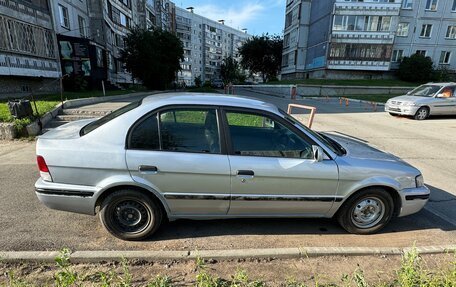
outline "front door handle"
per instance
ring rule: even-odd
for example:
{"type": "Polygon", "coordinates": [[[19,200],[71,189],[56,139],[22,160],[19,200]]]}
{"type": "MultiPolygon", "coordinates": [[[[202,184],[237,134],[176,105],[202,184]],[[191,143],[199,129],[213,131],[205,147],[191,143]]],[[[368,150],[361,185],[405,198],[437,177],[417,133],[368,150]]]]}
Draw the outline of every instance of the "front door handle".
{"type": "Polygon", "coordinates": [[[140,165],[138,168],[139,172],[144,173],[148,173],[153,174],[158,173],[158,168],[155,166],[144,165],[140,165]]]}
{"type": "Polygon", "coordinates": [[[244,176],[252,176],[253,178],[254,174],[254,171],[250,170],[238,170],[237,173],[237,175],[244,176]]]}

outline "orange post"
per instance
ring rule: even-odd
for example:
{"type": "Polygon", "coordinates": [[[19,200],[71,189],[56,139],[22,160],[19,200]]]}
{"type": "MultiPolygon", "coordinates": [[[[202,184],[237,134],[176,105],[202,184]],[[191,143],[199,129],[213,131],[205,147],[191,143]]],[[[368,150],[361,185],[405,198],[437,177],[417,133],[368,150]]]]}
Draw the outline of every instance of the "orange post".
{"type": "Polygon", "coordinates": [[[349,105],[349,101],[348,98],[345,98],[345,106],[348,106],[349,105]]]}
{"type": "Polygon", "coordinates": [[[342,98],[340,96],[339,100],[339,104],[342,105],[342,98]]]}

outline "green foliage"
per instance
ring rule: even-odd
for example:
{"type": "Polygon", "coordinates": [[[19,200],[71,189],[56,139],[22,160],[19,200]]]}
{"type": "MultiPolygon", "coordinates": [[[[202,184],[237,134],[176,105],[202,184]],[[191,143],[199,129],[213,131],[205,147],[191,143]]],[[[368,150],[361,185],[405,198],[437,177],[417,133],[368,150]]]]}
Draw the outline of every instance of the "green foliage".
{"type": "Polygon", "coordinates": [[[430,57],[426,57],[420,54],[413,54],[412,56],[403,58],[400,64],[398,72],[398,77],[402,80],[406,81],[411,82],[421,83],[430,81],[433,71],[433,63],[430,57]]]}
{"type": "Polygon", "coordinates": [[[205,80],[203,87],[208,88],[212,87],[211,86],[211,82],[207,80],[206,82],[205,80]]]}
{"type": "Polygon", "coordinates": [[[124,257],[121,262],[123,271],[123,276],[119,276],[120,280],[120,282],[119,286],[122,287],[128,287],[132,286],[131,281],[132,283],[132,277],[129,267],[128,262],[124,257]]]}
{"type": "Polygon", "coordinates": [[[28,118],[25,118],[21,119],[14,119],[13,124],[14,122],[14,127],[18,133],[22,133],[28,124],[29,125],[31,122],[32,121],[28,118]]]}
{"type": "Polygon", "coordinates": [[[233,58],[231,56],[224,59],[221,65],[221,75],[222,81],[226,84],[230,83],[234,83],[236,84],[245,81],[246,76],[243,73],[243,72],[240,67],[238,62],[233,58]]]}
{"type": "Polygon", "coordinates": [[[194,82],[196,87],[198,88],[202,86],[202,81],[201,76],[197,76],[196,78],[195,76],[194,82]]]}
{"type": "Polygon", "coordinates": [[[8,272],[8,286],[13,287],[26,287],[33,286],[23,280],[16,278],[13,272],[8,272]]]}
{"type": "Polygon", "coordinates": [[[172,280],[167,276],[165,276],[157,275],[154,280],[147,285],[147,287],[172,287],[172,280]]]}
{"type": "Polygon", "coordinates": [[[248,69],[252,73],[261,73],[264,82],[275,79],[281,68],[283,41],[281,37],[277,36],[271,36],[267,34],[263,34],[262,36],[254,36],[246,41],[240,48],[239,52],[242,57],[241,64],[244,69],[248,69]]]}
{"type": "Polygon", "coordinates": [[[136,78],[140,79],[147,88],[162,90],[170,87],[173,80],[175,80],[176,74],[180,69],[180,60],[183,60],[183,56],[184,52],[182,42],[172,33],[158,29],[149,30],[138,28],[133,28],[125,39],[125,47],[122,51],[121,55],[126,68],[136,78]]]}
{"type": "Polygon", "coordinates": [[[59,255],[55,259],[56,266],[58,267],[58,271],[54,275],[54,282],[56,287],[77,286],[76,282],[78,281],[78,276],[72,269],[70,263],[70,258],[71,252],[67,247],[61,250],[59,255]]]}
{"type": "Polygon", "coordinates": [[[441,65],[436,68],[438,69],[434,69],[432,75],[432,81],[439,82],[449,82],[455,80],[455,76],[451,74],[451,73],[450,69],[446,66],[441,65]]]}

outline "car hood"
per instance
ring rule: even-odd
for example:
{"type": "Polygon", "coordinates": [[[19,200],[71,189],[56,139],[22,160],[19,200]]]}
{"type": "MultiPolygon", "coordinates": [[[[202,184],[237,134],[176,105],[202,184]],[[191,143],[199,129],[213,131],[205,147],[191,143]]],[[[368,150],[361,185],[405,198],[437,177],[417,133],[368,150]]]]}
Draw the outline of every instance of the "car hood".
{"type": "Polygon", "coordinates": [[[337,133],[323,133],[327,136],[339,143],[347,152],[346,157],[359,159],[376,160],[394,162],[399,162],[409,165],[401,159],[393,154],[382,151],[368,144],[364,141],[350,136],[337,133]]]}
{"type": "Polygon", "coordinates": [[[405,96],[400,96],[392,98],[389,101],[409,102],[418,103],[426,102],[431,101],[435,98],[431,97],[425,97],[415,96],[411,96],[403,95],[405,96]]]}
{"type": "Polygon", "coordinates": [[[46,139],[68,139],[79,138],[80,136],[80,131],[83,127],[92,122],[96,120],[96,118],[94,119],[85,119],[72,122],[63,125],[49,131],[40,136],[39,137],[39,138],[46,139]]]}

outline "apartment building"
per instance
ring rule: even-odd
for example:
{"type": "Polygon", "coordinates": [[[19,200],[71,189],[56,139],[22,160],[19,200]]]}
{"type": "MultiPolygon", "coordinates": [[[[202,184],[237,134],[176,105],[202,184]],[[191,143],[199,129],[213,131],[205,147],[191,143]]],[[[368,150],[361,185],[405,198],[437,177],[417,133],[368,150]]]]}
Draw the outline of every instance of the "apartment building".
{"type": "Polygon", "coordinates": [[[420,53],[431,58],[436,66],[444,67],[451,70],[456,70],[456,0],[403,0],[402,3],[398,27],[395,39],[394,48],[391,60],[392,64],[391,68],[394,69],[398,68],[400,59],[405,56],[409,56],[416,53],[420,53]]]}
{"type": "Polygon", "coordinates": [[[25,95],[31,92],[38,94],[58,91],[59,84],[58,80],[61,74],[59,65],[55,33],[54,34],[51,13],[47,1],[43,0],[31,0],[27,1],[9,0],[0,0],[0,7],[0,97],[9,97],[25,95]]]}
{"type": "Polygon", "coordinates": [[[194,85],[194,81],[196,77],[201,77],[202,82],[220,78],[220,69],[223,59],[230,56],[239,61],[238,49],[250,36],[244,32],[225,25],[223,21],[217,22],[194,13],[192,8],[188,10],[176,7],[176,33],[183,43],[184,49],[184,59],[181,63],[182,70],[178,73],[178,83],[184,83],[189,86],[194,85]]]}
{"type": "Polygon", "coordinates": [[[376,78],[391,77],[391,71],[398,68],[398,63],[403,56],[408,56],[417,52],[430,56],[436,65],[444,65],[450,69],[456,69],[452,52],[456,47],[456,23],[456,14],[453,10],[456,0],[320,0],[316,1],[306,0],[287,0],[282,68],[282,79],[316,77],[341,78],[376,78]]]}

